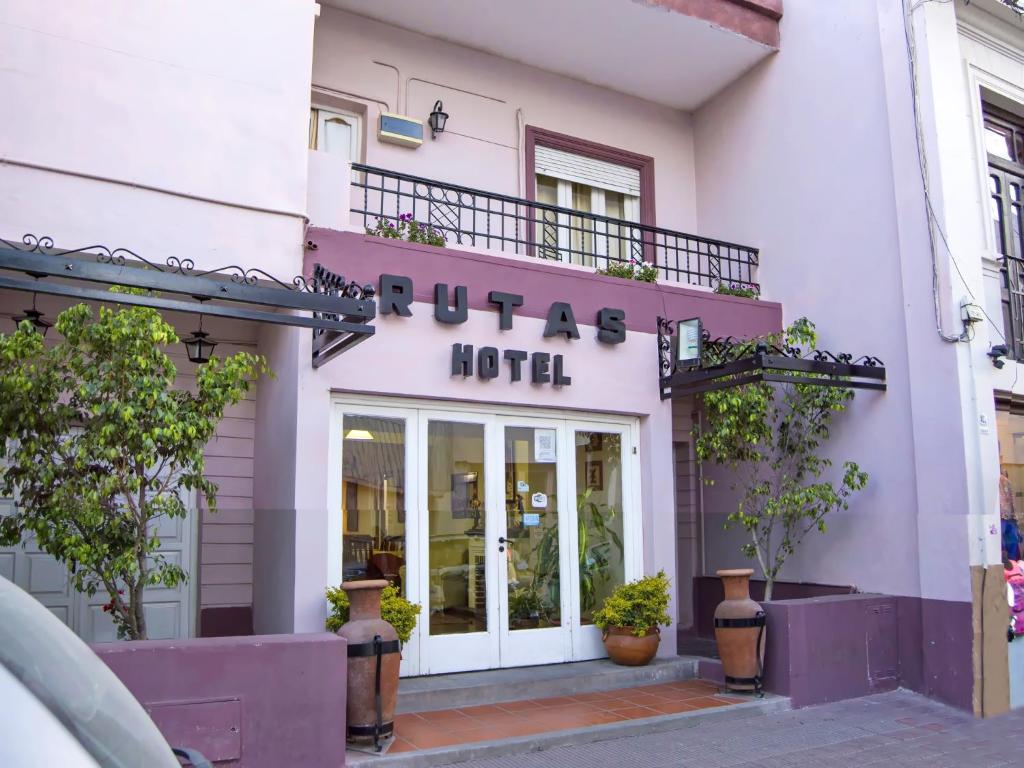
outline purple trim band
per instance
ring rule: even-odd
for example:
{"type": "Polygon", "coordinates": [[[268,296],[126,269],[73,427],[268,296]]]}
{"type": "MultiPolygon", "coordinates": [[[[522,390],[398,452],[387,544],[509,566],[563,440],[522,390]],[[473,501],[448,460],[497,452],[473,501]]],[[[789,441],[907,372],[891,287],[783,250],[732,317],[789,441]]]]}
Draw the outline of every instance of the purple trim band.
{"type": "Polygon", "coordinates": [[[318,248],[305,254],[304,274],[311,274],[314,262],[360,283],[377,283],[380,274],[405,275],[413,280],[415,302],[433,303],[435,282],[467,286],[470,309],[494,311],[497,316],[497,307],[488,302],[488,292],[497,290],[523,294],[524,305],[515,309],[515,316],[546,318],[553,301],[571,302],[577,324],[594,325],[598,311],[605,307],[624,309],[627,330],[655,334],[658,315],[677,320],[700,316],[712,335],[748,337],[777,332],[782,328],[781,304],[721,295],[670,284],[649,284],[596,275],[589,271],[545,263],[539,260],[515,259],[383,239],[358,233],[311,228],[306,235],[318,248]]]}

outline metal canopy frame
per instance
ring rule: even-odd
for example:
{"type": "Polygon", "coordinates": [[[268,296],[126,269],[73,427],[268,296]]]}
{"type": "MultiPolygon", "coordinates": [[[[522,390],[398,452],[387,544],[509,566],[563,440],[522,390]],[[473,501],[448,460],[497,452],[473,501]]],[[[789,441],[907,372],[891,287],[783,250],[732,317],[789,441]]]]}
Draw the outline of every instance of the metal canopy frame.
{"type": "Polygon", "coordinates": [[[197,270],[192,260],[170,257],[160,266],[129,250],[96,245],[70,250],[55,249],[52,238],[27,234],[17,243],[0,238],[0,288],[203,315],[308,328],[313,329],[312,361],[315,368],[374,334],[375,330],[369,323],[376,315],[373,286],[350,282],[317,264],[310,279],[297,275],[288,284],[259,269],[232,265],[211,270],[197,270]],[[146,290],[144,294],[111,292],[113,285],[146,290]],[[7,273],[20,273],[28,277],[12,276],[7,273]]]}
{"type": "Polygon", "coordinates": [[[741,340],[730,337],[711,339],[707,331],[702,332],[702,358],[700,364],[679,368],[675,362],[675,340],[673,324],[665,318],[658,317],[658,342],[660,381],[660,395],[662,400],[761,382],[795,384],[885,391],[886,387],[886,373],[884,365],[877,357],[865,356],[855,359],[850,354],[813,350],[805,355],[801,349],[785,345],[774,345],[764,341],[741,340]]]}

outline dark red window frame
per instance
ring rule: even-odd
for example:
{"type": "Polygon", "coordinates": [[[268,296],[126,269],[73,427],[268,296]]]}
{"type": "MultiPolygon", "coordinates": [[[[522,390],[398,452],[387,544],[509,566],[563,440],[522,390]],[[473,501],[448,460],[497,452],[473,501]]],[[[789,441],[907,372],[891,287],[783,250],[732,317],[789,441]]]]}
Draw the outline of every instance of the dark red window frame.
{"type": "Polygon", "coordinates": [[[526,199],[531,202],[536,202],[535,150],[537,146],[542,146],[613,163],[638,170],[640,178],[640,224],[647,226],[656,226],[655,199],[654,158],[627,150],[621,149],[533,126],[527,125],[525,129],[525,167],[526,199]]]}

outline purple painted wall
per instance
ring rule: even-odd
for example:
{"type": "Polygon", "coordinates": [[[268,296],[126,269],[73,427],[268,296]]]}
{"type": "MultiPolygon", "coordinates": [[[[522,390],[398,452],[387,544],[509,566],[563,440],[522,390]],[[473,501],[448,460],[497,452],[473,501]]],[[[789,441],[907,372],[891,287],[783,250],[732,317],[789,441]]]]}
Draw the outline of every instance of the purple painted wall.
{"type": "Polygon", "coordinates": [[[578,323],[593,325],[597,311],[605,306],[625,309],[627,329],[655,334],[657,315],[678,319],[700,316],[712,335],[732,335],[744,337],[772,332],[781,328],[782,308],[778,303],[719,295],[711,292],[669,283],[650,284],[594,275],[593,269],[549,264],[527,257],[500,256],[407,243],[350,232],[311,228],[307,236],[318,248],[306,254],[305,274],[310,274],[315,262],[361,283],[375,282],[381,273],[407,276],[413,280],[416,301],[433,303],[434,283],[443,282],[467,286],[470,309],[497,311],[487,300],[488,291],[499,290],[523,293],[526,302],[515,310],[517,316],[545,318],[553,301],[570,301],[578,323]]]}
{"type": "MultiPolygon", "coordinates": [[[[767,616],[765,683],[768,691],[790,697],[794,707],[802,707],[906,687],[965,710],[972,709],[972,643],[971,604],[872,594],[834,594],[798,599],[780,600],[762,603],[767,616]]],[[[716,659],[701,660],[701,676],[720,681],[722,668],[716,659]]]]}
{"type": "Polygon", "coordinates": [[[96,644],[91,646],[149,712],[171,745],[196,748],[217,765],[250,768],[290,766],[337,768],[345,763],[345,728],[347,643],[329,632],[298,635],[272,635],[168,641],[143,641],[96,644]]]}

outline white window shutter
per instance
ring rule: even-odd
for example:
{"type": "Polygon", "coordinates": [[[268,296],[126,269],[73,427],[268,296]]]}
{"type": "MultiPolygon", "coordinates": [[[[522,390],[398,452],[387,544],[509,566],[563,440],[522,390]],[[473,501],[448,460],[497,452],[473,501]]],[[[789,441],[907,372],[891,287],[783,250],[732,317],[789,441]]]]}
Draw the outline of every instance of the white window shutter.
{"type": "Polygon", "coordinates": [[[636,197],[640,195],[640,172],[636,169],[543,146],[537,146],[535,150],[535,173],[573,182],[580,183],[636,197]]]}

